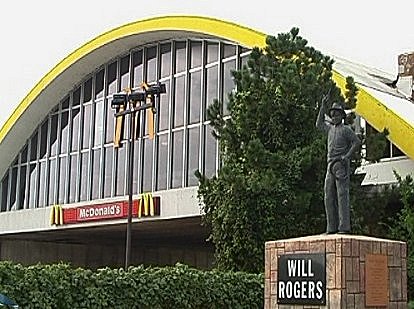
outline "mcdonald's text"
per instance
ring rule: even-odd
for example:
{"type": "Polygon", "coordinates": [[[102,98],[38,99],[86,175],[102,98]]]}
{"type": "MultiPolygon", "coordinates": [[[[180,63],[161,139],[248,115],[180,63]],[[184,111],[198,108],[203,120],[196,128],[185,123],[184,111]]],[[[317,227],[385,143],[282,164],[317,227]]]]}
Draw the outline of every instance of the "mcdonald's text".
{"type": "Polygon", "coordinates": [[[121,218],[123,215],[121,206],[116,204],[110,204],[108,205],[100,205],[84,207],[80,207],[77,209],[78,215],[78,221],[82,221],[87,220],[87,221],[94,220],[101,220],[109,218],[121,218]]]}

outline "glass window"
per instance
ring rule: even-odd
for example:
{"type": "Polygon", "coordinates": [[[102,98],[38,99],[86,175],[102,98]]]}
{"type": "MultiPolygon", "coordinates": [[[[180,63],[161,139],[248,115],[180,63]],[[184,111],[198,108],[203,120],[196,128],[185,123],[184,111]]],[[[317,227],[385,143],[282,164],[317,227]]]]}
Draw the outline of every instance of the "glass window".
{"type": "Polygon", "coordinates": [[[89,78],[84,84],[84,89],[83,102],[90,102],[92,98],[92,78],[89,78]]]}
{"type": "Polygon", "coordinates": [[[164,83],[166,87],[166,93],[160,95],[159,106],[158,111],[159,127],[159,131],[162,131],[168,129],[169,121],[169,101],[170,95],[169,97],[170,91],[170,85],[169,81],[164,82],[164,83]]]}
{"type": "Polygon", "coordinates": [[[107,88],[108,94],[112,94],[117,92],[118,91],[117,86],[117,62],[115,61],[108,66],[107,73],[107,88]]]}
{"type": "Polygon", "coordinates": [[[199,149],[200,141],[199,143],[200,136],[199,127],[195,127],[197,128],[192,128],[188,130],[188,160],[187,173],[188,185],[190,186],[197,185],[198,181],[194,174],[196,170],[199,170],[199,149]]]}
{"type": "Polygon", "coordinates": [[[80,201],[86,201],[88,198],[88,157],[89,153],[82,153],[81,156],[81,176],[79,180],[80,182],[80,201]]]}
{"type": "Polygon", "coordinates": [[[243,68],[245,65],[247,68],[249,57],[249,55],[245,55],[241,57],[241,67],[243,68]]]}
{"type": "Polygon", "coordinates": [[[207,44],[207,63],[210,63],[218,61],[218,43],[211,43],[213,42],[207,44]]]}
{"type": "Polygon", "coordinates": [[[80,104],[81,88],[79,87],[74,91],[73,96],[73,101],[72,106],[79,106],[80,104]]]}
{"type": "Polygon", "coordinates": [[[30,161],[35,161],[37,157],[37,152],[38,134],[36,129],[36,132],[31,139],[30,144],[30,161]]]}
{"type": "Polygon", "coordinates": [[[129,75],[130,77],[129,71],[130,63],[130,59],[129,55],[124,57],[121,60],[120,68],[121,84],[121,90],[122,90],[129,87],[129,75]]]}
{"type": "Polygon", "coordinates": [[[112,171],[113,153],[113,149],[112,147],[109,147],[105,148],[105,155],[104,182],[104,197],[109,197],[111,196],[112,176],[112,171]]]}
{"type": "Polygon", "coordinates": [[[175,46],[175,52],[176,68],[175,72],[178,73],[186,70],[186,43],[184,42],[177,42],[175,46]]]}
{"type": "Polygon", "coordinates": [[[60,203],[61,204],[66,202],[65,194],[66,184],[66,174],[67,160],[67,156],[60,158],[60,163],[59,174],[58,181],[59,179],[58,203],[60,203]]]}
{"type": "Polygon", "coordinates": [[[100,162],[101,154],[100,149],[93,151],[93,165],[92,176],[93,174],[92,181],[92,199],[96,199],[101,198],[101,196],[99,188],[99,183],[101,178],[100,167],[100,162]]]}
{"type": "Polygon", "coordinates": [[[133,193],[136,194],[139,192],[139,187],[138,178],[140,171],[139,166],[140,168],[140,153],[139,144],[140,144],[138,140],[135,140],[134,143],[134,160],[133,165],[134,163],[133,182],[133,193]]]}
{"type": "Polygon", "coordinates": [[[94,144],[95,146],[100,145],[102,144],[103,126],[104,126],[103,119],[103,101],[97,101],[99,102],[95,102],[94,106],[95,110],[95,124],[93,128],[94,130],[94,144]]]}
{"type": "Polygon", "coordinates": [[[28,153],[28,144],[26,144],[23,149],[21,153],[21,163],[24,164],[22,163],[27,163],[28,161],[27,162],[28,157],[27,159],[28,153]]]}
{"type": "Polygon", "coordinates": [[[234,56],[236,53],[236,45],[224,44],[223,58],[228,58],[226,57],[234,56]]]}
{"type": "Polygon", "coordinates": [[[62,110],[68,109],[69,107],[70,100],[69,96],[65,98],[62,102],[62,110]]]}
{"type": "Polygon", "coordinates": [[[57,154],[57,144],[58,124],[58,116],[59,115],[55,114],[51,116],[50,137],[50,155],[53,156],[57,154]]]}
{"type": "Polygon", "coordinates": [[[118,155],[117,158],[116,179],[116,194],[117,196],[121,196],[125,194],[125,183],[126,163],[126,157],[125,144],[121,147],[117,148],[118,155]]]}
{"type": "Polygon", "coordinates": [[[212,130],[211,126],[207,125],[205,129],[205,134],[204,141],[205,147],[204,166],[205,164],[204,171],[204,175],[209,178],[210,178],[216,174],[216,162],[217,144],[215,139],[212,134],[212,130]]]}
{"type": "Polygon", "coordinates": [[[198,67],[202,65],[202,43],[197,41],[192,41],[191,44],[191,68],[193,68],[198,67]]]}
{"type": "Polygon", "coordinates": [[[51,205],[55,204],[55,196],[56,186],[55,182],[56,178],[56,169],[57,161],[56,159],[52,159],[49,163],[49,187],[48,189],[49,193],[48,198],[48,202],[46,202],[46,205],[51,205]]]}
{"type": "Polygon", "coordinates": [[[151,82],[156,80],[157,76],[157,60],[156,58],[157,50],[156,46],[148,48],[147,49],[146,59],[147,65],[147,82],[151,82]]]}
{"type": "Polygon", "coordinates": [[[234,60],[224,63],[223,68],[224,72],[223,93],[223,100],[224,104],[223,109],[224,114],[228,114],[228,108],[227,108],[229,100],[229,94],[235,89],[235,85],[232,73],[236,68],[236,62],[237,61],[234,60]]]}
{"type": "Polygon", "coordinates": [[[103,98],[104,94],[104,69],[102,69],[96,74],[95,81],[95,99],[103,98]]]}
{"type": "Polygon", "coordinates": [[[30,164],[30,169],[29,174],[30,172],[29,179],[29,191],[28,189],[29,195],[29,208],[34,208],[37,206],[36,203],[36,191],[37,183],[36,185],[37,177],[37,165],[35,164],[30,164]]]}
{"type": "Polygon", "coordinates": [[[132,57],[133,65],[133,74],[134,72],[133,81],[133,87],[135,87],[140,86],[143,81],[143,61],[142,50],[140,50],[135,52],[134,52],[132,57]]]}
{"type": "Polygon", "coordinates": [[[60,113],[61,123],[61,140],[60,153],[67,153],[68,139],[68,134],[69,128],[68,130],[69,118],[69,112],[67,111],[60,113]]]}
{"type": "MultiPolygon", "coordinates": [[[[145,117],[143,125],[144,125],[144,135],[148,135],[149,133],[150,126],[151,122],[150,122],[152,117],[152,124],[154,124],[154,121],[155,115],[150,109],[146,109],[143,114],[144,114],[145,117]]],[[[126,127],[129,132],[129,125],[126,127]]]]}
{"type": "Polygon", "coordinates": [[[77,170],[78,168],[78,156],[79,155],[75,154],[70,156],[70,174],[69,172],[70,177],[68,183],[69,181],[68,191],[69,189],[69,202],[72,203],[77,201],[77,197],[76,194],[78,185],[78,181],[79,179],[77,170]]]}
{"type": "Polygon", "coordinates": [[[157,164],[158,168],[157,179],[157,190],[163,190],[167,189],[167,178],[168,156],[168,134],[158,135],[158,155],[157,164]]]}
{"type": "Polygon", "coordinates": [[[26,202],[26,165],[20,167],[19,184],[19,190],[18,195],[19,199],[18,200],[19,202],[18,209],[22,209],[25,208],[26,202]]]}
{"type": "Polygon", "coordinates": [[[243,54],[241,53],[245,53],[249,51],[250,51],[250,49],[240,46],[240,53],[243,54]]]}
{"type": "Polygon", "coordinates": [[[1,211],[3,212],[7,210],[7,199],[8,187],[9,177],[7,172],[6,171],[6,176],[3,178],[2,183],[2,194],[1,207],[1,211]]]}
{"type": "Polygon", "coordinates": [[[175,91],[174,112],[174,127],[184,126],[185,100],[185,76],[181,76],[176,78],[175,79],[175,91]]]}
{"type": "Polygon", "coordinates": [[[183,171],[183,131],[181,130],[179,131],[173,132],[173,137],[172,141],[173,145],[172,171],[172,188],[177,188],[182,186],[183,171]]]}
{"type": "Polygon", "coordinates": [[[108,143],[113,142],[114,138],[115,117],[115,110],[113,109],[108,105],[107,107],[107,111],[106,116],[107,117],[106,122],[106,135],[105,142],[108,143]]]}
{"type": "Polygon", "coordinates": [[[161,47],[161,78],[168,76],[171,74],[171,44],[169,43],[165,44],[162,44],[161,47]]]}
{"type": "MultiPolygon", "coordinates": [[[[167,93],[161,96],[157,112],[157,149],[154,148],[154,141],[146,138],[135,141],[133,192],[151,191],[155,186],[157,190],[198,184],[193,172],[200,167],[208,178],[214,175],[217,169],[217,142],[211,135],[212,127],[206,126],[202,136],[198,124],[205,109],[216,99],[220,99],[224,102],[223,112],[227,113],[228,95],[236,88],[231,72],[236,69],[237,62],[235,58],[238,48],[245,53],[240,58],[241,63],[245,64],[248,58],[248,50],[231,44],[197,40],[186,41],[182,40],[175,42],[171,41],[149,46],[118,58],[85,79],[53,109],[35,132],[27,145],[23,146],[18,156],[20,162],[13,162],[2,197],[4,201],[1,207],[30,208],[55,203],[75,202],[117,195],[124,195],[126,191],[126,147],[119,148],[115,158],[113,148],[107,144],[103,153],[99,148],[79,155],[75,153],[81,149],[98,148],[104,143],[112,143],[115,123],[114,110],[109,107],[112,94],[127,87],[139,87],[143,80],[152,82],[161,77],[167,89],[167,93]],[[204,143],[202,148],[204,153],[200,153],[200,143],[204,143]],[[219,61],[222,56],[230,61],[219,61]],[[170,127],[178,131],[172,133],[170,127]],[[154,176],[154,166],[158,168],[154,176]],[[10,186],[12,190],[7,197],[10,186]],[[204,63],[208,64],[204,71],[204,63]],[[192,72],[185,72],[191,68],[192,72]],[[108,98],[104,98],[107,91],[108,98]],[[72,155],[68,156],[69,149],[72,155]]],[[[140,113],[140,136],[148,130],[146,113],[140,113]]],[[[395,148],[393,154],[400,152],[395,148]]]]}
{"type": "Polygon", "coordinates": [[[153,153],[153,140],[152,140],[148,138],[144,139],[144,149],[143,166],[143,170],[142,174],[143,178],[143,191],[141,192],[145,192],[152,191],[152,175],[153,153]]]}
{"type": "Polygon", "coordinates": [[[92,115],[91,111],[92,107],[91,103],[90,104],[84,105],[83,114],[83,118],[82,122],[83,126],[82,149],[89,148],[90,137],[91,123],[92,119],[92,115]]]}
{"type": "Polygon", "coordinates": [[[80,119],[80,114],[81,116],[80,109],[78,108],[74,108],[72,111],[72,122],[71,127],[72,125],[71,132],[72,136],[71,147],[71,151],[77,151],[79,148],[80,119]]]}
{"type": "Polygon", "coordinates": [[[42,124],[41,128],[40,147],[40,157],[41,159],[46,157],[47,145],[47,139],[48,125],[48,121],[46,121],[42,124]]]}
{"type": "MultiPolygon", "coordinates": [[[[214,101],[214,100],[218,98],[218,66],[214,66],[209,68],[206,70],[207,79],[207,83],[206,88],[207,86],[206,95],[206,110],[214,101]]],[[[205,121],[206,119],[207,121],[208,117],[207,111],[205,114],[205,121]]]]}
{"type": "Polygon", "coordinates": [[[392,155],[392,157],[405,156],[405,155],[396,145],[392,144],[391,143],[392,151],[391,149],[392,155]]]}
{"type": "Polygon", "coordinates": [[[59,110],[59,105],[55,105],[50,112],[51,113],[57,113],[59,110]]]}
{"type": "Polygon", "coordinates": [[[41,207],[46,205],[46,199],[45,195],[46,185],[46,163],[45,161],[41,161],[39,167],[39,175],[40,173],[39,182],[39,190],[38,195],[39,193],[39,206],[41,207]]]}
{"type": "Polygon", "coordinates": [[[190,91],[189,112],[189,123],[192,123],[199,122],[200,118],[201,102],[201,71],[198,71],[190,74],[190,91]]]}

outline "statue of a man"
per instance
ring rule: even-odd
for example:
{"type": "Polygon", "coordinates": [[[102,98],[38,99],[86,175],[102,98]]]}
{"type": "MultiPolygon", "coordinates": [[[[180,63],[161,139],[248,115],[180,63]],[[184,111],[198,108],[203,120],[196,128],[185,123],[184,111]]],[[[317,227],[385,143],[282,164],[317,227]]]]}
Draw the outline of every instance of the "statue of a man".
{"type": "Polygon", "coordinates": [[[327,226],[326,231],[328,234],[339,233],[345,234],[351,232],[350,219],[349,187],[350,181],[350,159],[352,155],[360,146],[360,140],[352,129],[343,123],[346,114],[340,103],[333,103],[328,112],[329,119],[325,120],[326,106],[328,96],[325,96],[322,100],[316,123],[316,127],[324,132],[328,135],[327,144],[327,168],[324,187],[324,201],[326,214],[327,226]]]}

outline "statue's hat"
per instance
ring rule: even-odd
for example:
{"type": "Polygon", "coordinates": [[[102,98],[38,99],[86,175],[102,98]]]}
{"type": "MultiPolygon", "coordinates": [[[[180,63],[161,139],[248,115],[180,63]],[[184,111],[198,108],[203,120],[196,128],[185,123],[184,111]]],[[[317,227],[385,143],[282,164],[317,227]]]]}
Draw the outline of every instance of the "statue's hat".
{"type": "Polygon", "coordinates": [[[336,102],[334,102],[328,112],[329,116],[331,113],[331,111],[336,110],[340,111],[342,115],[343,118],[346,118],[346,114],[341,104],[336,102]]]}

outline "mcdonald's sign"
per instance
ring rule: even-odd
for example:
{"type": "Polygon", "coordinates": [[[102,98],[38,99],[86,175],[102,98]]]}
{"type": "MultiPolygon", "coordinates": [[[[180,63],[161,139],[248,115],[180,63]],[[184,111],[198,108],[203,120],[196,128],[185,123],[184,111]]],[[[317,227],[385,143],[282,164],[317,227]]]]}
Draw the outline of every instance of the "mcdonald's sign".
{"type": "MultiPolygon", "coordinates": [[[[159,197],[153,197],[151,193],[144,193],[140,195],[140,196],[137,207],[137,217],[140,218],[143,216],[159,216],[160,212],[159,197]]],[[[134,216],[134,212],[133,210],[133,214],[134,216]]]]}
{"type": "MultiPolygon", "coordinates": [[[[118,202],[96,204],[74,207],[63,208],[59,205],[52,206],[50,214],[50,225],[56,225],[69,224],[116,219],[127,218],[129,205],[127,201],[116,201],[118,202]]],[[[151,195],[153,193],[141,193],[139,198],[133,201],[132,216],[137,218],[159,216],[160,214],[160,197],[151,195]]]]}
{"type": "Polygon", "coordinates": [[[51,207],[50,216],[50,225],[60,225],[64,224],[63,208],[59,205],[54,205],[51,207]]]}

